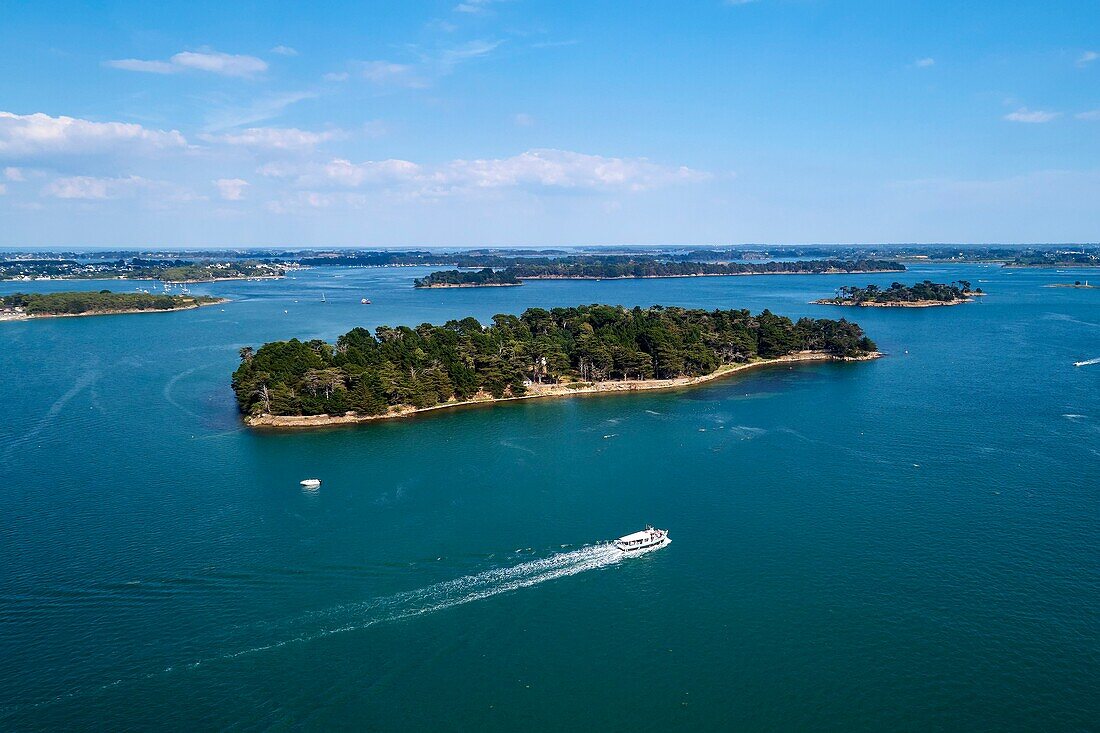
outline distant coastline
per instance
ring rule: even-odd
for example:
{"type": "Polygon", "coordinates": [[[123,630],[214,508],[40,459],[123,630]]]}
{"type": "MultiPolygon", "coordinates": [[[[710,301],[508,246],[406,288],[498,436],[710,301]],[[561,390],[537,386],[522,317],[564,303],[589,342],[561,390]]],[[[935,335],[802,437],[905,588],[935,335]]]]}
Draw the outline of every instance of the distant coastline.
{"type": "Polygon", "coordinates": [[[750,276],[771,275],[825,275],[848,274],[880,274],[886,272],[903,272],[904,270],[889,269],[883,270],[852,270],[828,269],[820,271],[739,272],[721,273],[702,273],[651,275],[627,275],[607,276],[585,275],[519,275],[515,278],[521,282],[497,282],[439,283],[423,284],[419,280],[414,286],[418,289],[505,287],[522,286],[525,281],[599,281],[685,278],[750,276]]]}
{"type": "Polygon", "coordinates": [[[964,298],[946,301],[936,300],[896,301],[838,301],[834,299],[821,299],[810,301],[811,304],[840,306],[845,307],[871,307],[894,308],[920,308],[950,306],[960,305],[966,303],[974,302],[976,297],[983,297],[986,293],[976,293],[968,292],[964,298]]]}
{"type": "Polygon", "coordinates": [[[522,281],[512,283],[439,283],[427,285],[417,285],[416,288],[425,290],[430,289],[465,288],[505,287],[518,287],[523,285],[522,281]]]}
{"type": "Polygon", "coordinates": [[[822,351],[805,351],[778,357],[725,366],[703,376],[660,379],[619,380],[595,382],[575,382],[543,385],[535,384],[528,385],[528,394],[495,398],[486,393],[480,393],[472,399],[454,400],[423,408],[408,406],[391,407],[385,414],[363,415],[351,412],[340,415],[279,416],[267,414],[245,417],[245,423],[254,428],[291,429],[305,429],[357,424],[412,416],[424,413],[459,407],[488,405],[505,402],[555,397],[567,397],[596,394],[605,395],[682,388],[700,385],[744,371],[776,365],[812,362],[841,362],[866,361],[880,358],[885,355],[877,351],[853,357],[839,356],[822,351]]]}
{"type": "Polygon", "coordinates": [[[179,305],[166,308],[127,308],[92,310],[75,313],[27,313],[18,309],[12,310],[0,311],[0,322],[19,322],[40,319],[101,316],[152,313],[161,313],[196,309],[207,306],[221,304],[229,301],[229,298],[212,298],[201,300],[193,300],[179,305]]]}
{"type": "MultiPolygon", "coordinates": [[[[203,279],[158,279],[162,282],[169,284],[200,284],[214,282],[256,280],[275,280],[284,279],[286,275],[247,275],[207,278],[203,279]]],[[[128,278],[119,278],[122,279],[130,279],[128,278]]]]}
{"type": "Polygon", "coordinates": [[[847,274],[876,274],[898,272],[904,272],[904,269],[857,270],[825,269],[818,271],[798,271],[703,273],[656,275],[597,276],[589,275],[520,275],[516,277],[521,280],[617,280],[638,279],[661,279],[682,278],[715,277],[758,276],[767,275],[824,275],[847,274]]]}

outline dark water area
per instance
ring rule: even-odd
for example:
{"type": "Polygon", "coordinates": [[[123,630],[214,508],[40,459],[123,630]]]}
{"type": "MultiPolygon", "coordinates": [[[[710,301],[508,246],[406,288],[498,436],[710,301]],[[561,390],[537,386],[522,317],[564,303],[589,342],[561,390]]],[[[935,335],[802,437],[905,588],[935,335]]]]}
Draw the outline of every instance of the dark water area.
{"type": "MultiPolygon", "coordinates": [[[[1094,271],[1017,270],[981,265],[920,265],[903,274],[533,282],[518,288],[413,290],[426,268],[303,270],[283,280],[211,283],[191,290],[231,298],[230,303],[182,312],[0,323],[0,513],[0,729],[348,728],[382,730],[622,730],[638,728],[773,730],[1092,730],[1100,711],[1100,365],[1073,366],[1100,356],[1100,291],[1041,287],[1100,275],[1094,271]],[[229,386],[239,347],[292,337],[333,339],[353,327],[426,322],[589,302],[769,310],[788,316],[845,317],[859,322],[889,357],[872,362],[771,368],[685,391],[521,402],[318,432],[264,433],[242,428],[229,386]],[[967,278],[990,294],[979,303],[933,309],[848,309],[808,304],[842,285],[967,278]],[[628,559],[600,544],[648,523],[670,529],[670,547],[628,559]],[[323,479],[317,492],[297,485],[308,476],[323,479]]],[[[0,291],[153,288],[151,282],[0,283],[0,291]]]]}

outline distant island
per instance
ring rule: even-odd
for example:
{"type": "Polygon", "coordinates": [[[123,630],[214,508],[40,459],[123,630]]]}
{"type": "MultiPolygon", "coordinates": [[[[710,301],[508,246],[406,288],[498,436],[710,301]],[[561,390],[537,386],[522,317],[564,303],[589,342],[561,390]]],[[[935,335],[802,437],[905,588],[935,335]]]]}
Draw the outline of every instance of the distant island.
{"type": "Polygon", "coordinates": [[[1071,283],[1056,283],[1044,285],[1043,287],[1050,288],[1069,288],[1092,289],[1100,288],[1100,286],[1091,284],[1087,281],[1083,282],[1078,280],[1071,283]]]}
{"type": "Polygon", "coordinates": [[[1089,267],[1100,267],[1100,253],[1094,249],[1083,249],[1075,251],[1067,251],[1063,250],[1030,252],[1018,256],[1002,265],[1007,268],[1040,268],[1061,267],[1066,268],[1089,267]]]}
{"type": "Polygon", "coordinates": [[[24,258],[0,259],[0,280],[25,280],[132,279],[157,280],[170,283],[192,283],[228,280],[281,278],[298,264],[252,261],[163,260],[134,257],[129,259],[85,261],[74,259],[32,259],[24,258]]]}
{"type": "Polygon", "coordinates": [[[478,272],[447,271],[435,272],[414,281],[414,288],[445,287],[470,287],[519,284],[525,280],[600,280],[779,274],[846,274],[905,271],[905,266],[893,260],[822,260],[774,261],[747,263],[717,263],[693,261],[673,261],[661,259],[624,256],[593,257],[588,255],[575,257],[515,259],[503,269],[495,270],[487,267],[478,272]]]}
{"type": "Polygon", "coordinates": [[[934,283],[928,279],[909,287],[896,281],[889,288],[883,289],[873,284],[863,288],[849,286],[840,288],[836,297],[811,301],[815,304],[866,307],[904,307],[915,308],[956,305],[973,301],[974,297],[986,295],[980,287],[972,290],[970,281],[962,280],[948,284],[934,283]]]}
{"type": "Polygon", "coordinates": [[[797,323],[766,310],[754,316],[747,310],[691,310],[675,307],[626,308],[605,304],[551,309],[531,308],[519,316],[498,314],[487,327],[470,317],[441,325],[423,324],[415,328],[380,326],[373,332],[357,327],[333,343],[292,339],[241,349],[241,362],[232,379],[240,411],[250,426],[312,427],[397,417],[453,406],[530,398],[659,389],[694,385],[749,368],[770,364],[817,360],[863,360],[881,356],[859,325],[843,320],[801,318],[797,323]]]}
{"type": "Polygon", "coordinates": [[[512,286],[519,286],[523,284],[510,270],[497,270],[487,267],[477,271],[469,271],[451,270],[434,272],[422,278],[414,280],[414,287],[419,288],[487,287],[512,286]]]}
{"type": "Polygon", "coordinates": [[[0,297],[0,320],[9,321],[49,317],[102,315],[132,313],[161,312],[190,309],[225,302],[226,299],[202,295],[163,295],[144,293],[114,293],[108,290],[25,294],[19,293],[0,297]]]}

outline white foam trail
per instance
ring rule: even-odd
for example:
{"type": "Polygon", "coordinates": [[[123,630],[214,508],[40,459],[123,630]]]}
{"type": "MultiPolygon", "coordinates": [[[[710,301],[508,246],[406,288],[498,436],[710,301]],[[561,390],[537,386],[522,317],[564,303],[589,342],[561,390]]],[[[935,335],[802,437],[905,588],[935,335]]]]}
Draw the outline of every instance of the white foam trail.
{"type": "Polygon", "coordinates": [[[69,401],[75,397],[83,390],[95,383],[100,375],[97,370],[92,369],[82,375],[70,389],[53,403],[46,413],[35,426],[21,436],[11,441],[3,455],[5,460],[11,456],[18,447],[34,439],[60,415],[69,401]]]}
{"type": "MultiPolygon", "coordinates": [[[[395,620],[441,610],[547,581],[614,564],[622,559],[622,553],[611,545],[600,544],[560,553],[512,566],[496,568],[419,589],[361,603],[339,606],[313,615],[327,618],[366,614],[367,618],[359,619],[367,626],[383,620],[395,620]]],[[[353,630],[355,623],[338,627],[338,631],[353,630]]]]}
{"type": "Polygon", "coordinates": [[[359,603],[347,604],[316,612],[277,624],[281,627],[289,627],[286,638],[276,641],[205,658],[193,662],[168,666],[158,671],[116,680],[96,687],[72,690],[52,698],[33,703],[0,709],[0,718],[91,694],[102,692],[129,683],[152,679],[181,669],[192,670],[213,662],[226,661],[299,643],[305,643],[337,634],[362,630],[381,623],[398,621],[436,612],[565,577],[616,564],[624,558],[623,553],[610,544],[598,544],[507,567],[496,568],[418,589],[359,603]],[[306,627],[297,633],[290,631],[295,627],[306,627]]]}
{"type": "Polygon", "coordinates": [[[1100,357],[1095,358],[1083,361],[1075,362],[1073,366],[1085,366],[1097,364],[1100,364],[1100,357]]]}

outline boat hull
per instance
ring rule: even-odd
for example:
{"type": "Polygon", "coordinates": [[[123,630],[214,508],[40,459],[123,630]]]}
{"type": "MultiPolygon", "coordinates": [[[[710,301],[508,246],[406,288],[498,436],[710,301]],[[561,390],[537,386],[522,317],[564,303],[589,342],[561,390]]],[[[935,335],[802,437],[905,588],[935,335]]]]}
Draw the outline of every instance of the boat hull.
{"type": "Polygon", "coordinates": [[[666,536],[659,541],[651,544],[638,546],[622,546],[616,542],[615,547],[624,553],[633,554],[637,554],[652,550],[658,549],[668,545],[672,541],[666,536]]]}

